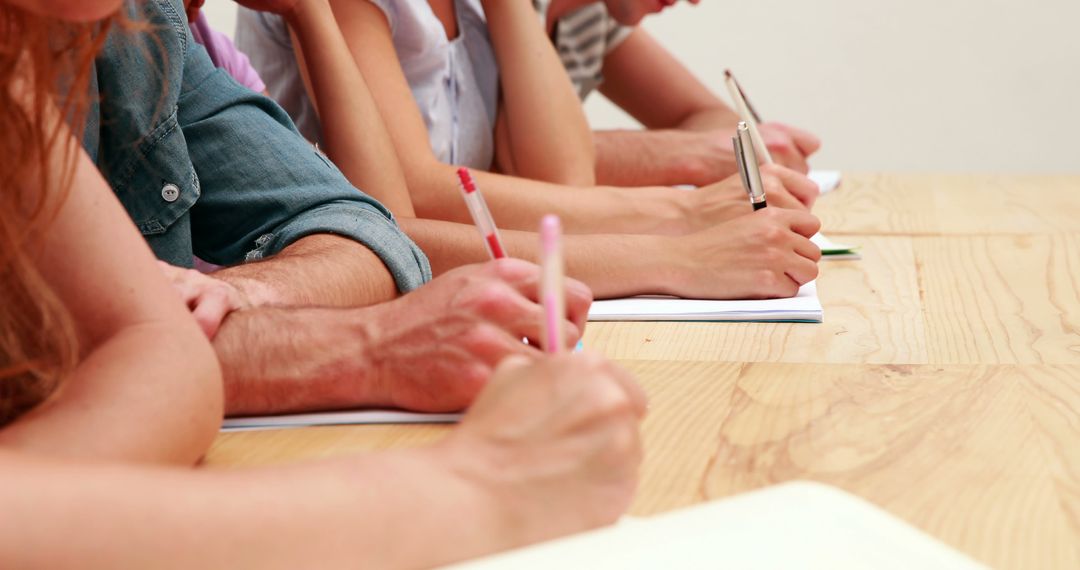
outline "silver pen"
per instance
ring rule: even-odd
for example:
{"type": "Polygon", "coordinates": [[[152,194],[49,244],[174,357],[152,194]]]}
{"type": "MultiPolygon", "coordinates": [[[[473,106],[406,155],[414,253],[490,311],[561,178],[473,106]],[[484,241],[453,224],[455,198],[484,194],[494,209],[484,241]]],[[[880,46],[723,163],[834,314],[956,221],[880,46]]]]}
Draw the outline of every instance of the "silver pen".
{"type": "Polygon", "coordinates": [[[750,199],[754,212],[766,207],[766,198],[752,135],[746,122],[742,121],[738,125],[736,134],[733,138],[736,160],[744,187],[750,199]]]}

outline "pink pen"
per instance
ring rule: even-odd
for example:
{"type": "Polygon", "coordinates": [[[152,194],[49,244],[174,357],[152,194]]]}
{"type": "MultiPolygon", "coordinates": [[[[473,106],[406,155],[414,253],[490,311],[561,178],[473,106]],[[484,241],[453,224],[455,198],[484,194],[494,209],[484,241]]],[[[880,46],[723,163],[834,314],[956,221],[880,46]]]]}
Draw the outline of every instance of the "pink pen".
{"type": "Polygon", "coordinates": [[[457,172],[466,204],[475,224],[483,239],[490,256],[494,259],[501,259],[506,257],[505,249],[502,244],[497,228],[482,196],[476,186],[468,169],[461,167],[457,172]]]}
{"type": "Polygon", "coordinates": [[[540,228],[541,248],[541,275],[539,295],[544,309],[543,346],[546,352],[556,354],[565,351],[565,341],[562,321],[566,314],[564,286],[564,270],[562,250],[562,232],[560,218],[555,215],[547,215],[542,219],[540,228]]]}

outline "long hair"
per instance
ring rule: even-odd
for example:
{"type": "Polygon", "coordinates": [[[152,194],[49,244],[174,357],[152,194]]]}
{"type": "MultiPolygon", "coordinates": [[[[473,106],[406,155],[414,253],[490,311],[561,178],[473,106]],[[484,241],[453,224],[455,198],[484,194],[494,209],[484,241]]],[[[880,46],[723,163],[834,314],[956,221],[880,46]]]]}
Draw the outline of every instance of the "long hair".
{"type": "Polygon", "coordinates": [[[48,398],[56,389],[60,379],[73,369],[79,358],[78,336],[71,315],[37,267],[34,258],[40,251],[40,239],[68,195],[79,147],[69,132],[81,133],[89,103],[88,85],[94,61],[115,18],[91,24],[74,24],[36,15],[0,2],[0,427],[48,398]],[[56,119],[56,108],[67,125],[56,119]],[[57,170],[56,156],[63,157],[57,170]]]}

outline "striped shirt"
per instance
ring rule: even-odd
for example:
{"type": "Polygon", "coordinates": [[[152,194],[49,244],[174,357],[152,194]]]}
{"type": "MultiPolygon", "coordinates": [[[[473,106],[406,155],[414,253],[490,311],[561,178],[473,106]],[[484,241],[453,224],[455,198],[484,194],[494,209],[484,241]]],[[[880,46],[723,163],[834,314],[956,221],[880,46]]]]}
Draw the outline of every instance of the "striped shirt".
{"type": "MultiPolygon", "coordinates": [[[[552,38],[561,60],[580,98],[584,99],[603,82],[602,68],[604,57],[624,41],[631,34],[632,28],[620,25],[609,15],[603,2],[598,1],[573,11],[563,17],[556,23],[552,38]]],[[[533,0],[533,4],[546,31],[547,27],[547,15],[551,0],[533,0]]]]}

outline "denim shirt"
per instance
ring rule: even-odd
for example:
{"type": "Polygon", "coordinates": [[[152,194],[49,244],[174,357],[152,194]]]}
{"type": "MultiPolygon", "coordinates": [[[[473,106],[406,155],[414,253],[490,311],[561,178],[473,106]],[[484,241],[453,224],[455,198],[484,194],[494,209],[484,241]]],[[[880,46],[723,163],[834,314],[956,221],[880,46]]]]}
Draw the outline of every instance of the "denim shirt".
{"type": "Polygon", "coordinates": [[[334,234],[357,241],[373,251],[388,268],[401,292],[412,290],[431,278],[431,270],[425,254],[398,228],[389,210],[351,185],[336,167],[301,137],[285,112],[269,99],[244,88],[212,64],[204,48],[192,40],[181,0],[149,0],[125,6],[133,20],[150,24],[150,32],[113,29],[96,61],[90,92],[101,99],[90,111],[84,145],[158,258],[178,266],[191,267],[194,255],[217,265],[230,265],[272,256],[299,239],[314,234],[334,234]]]}

